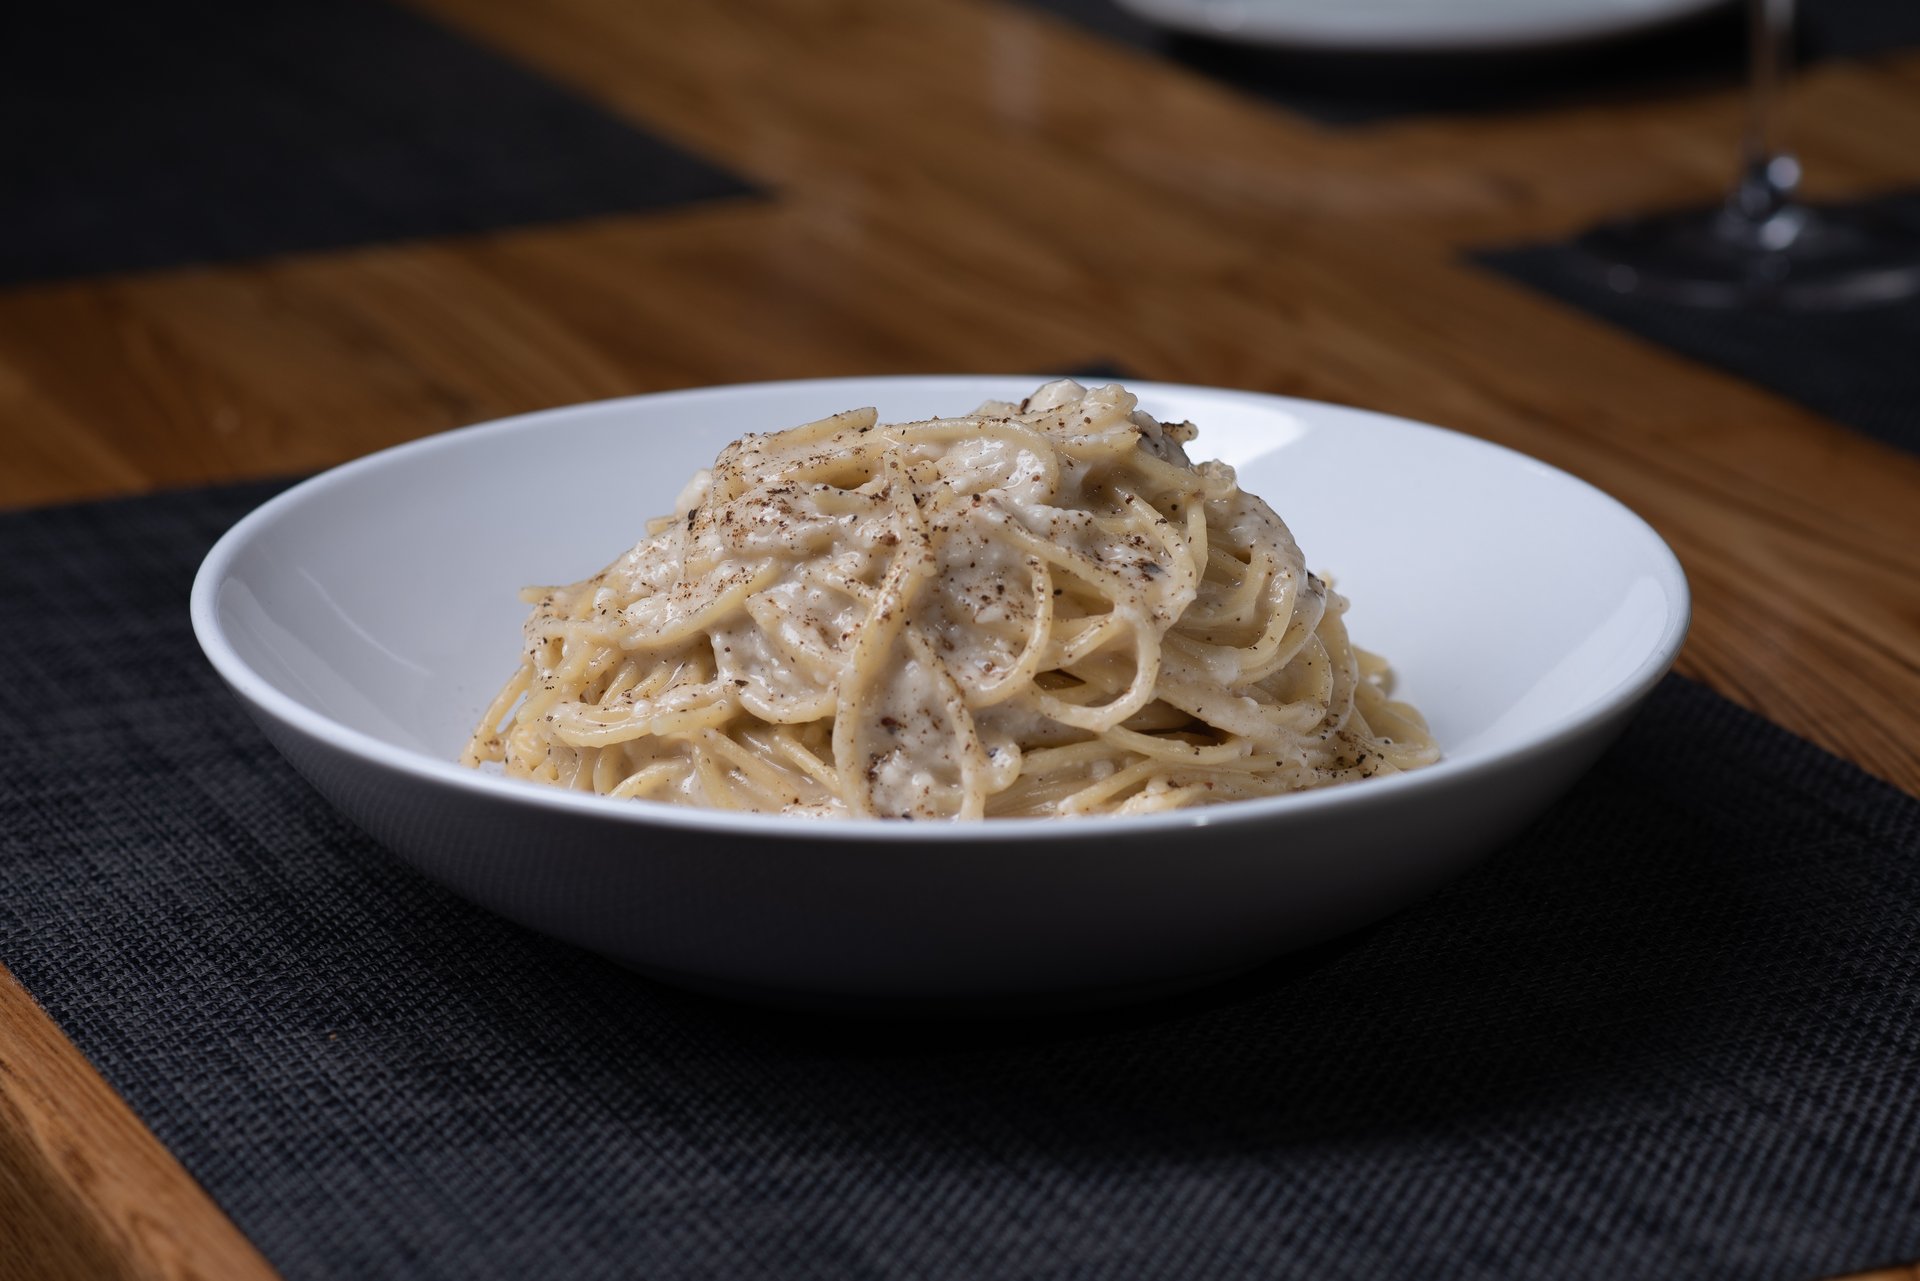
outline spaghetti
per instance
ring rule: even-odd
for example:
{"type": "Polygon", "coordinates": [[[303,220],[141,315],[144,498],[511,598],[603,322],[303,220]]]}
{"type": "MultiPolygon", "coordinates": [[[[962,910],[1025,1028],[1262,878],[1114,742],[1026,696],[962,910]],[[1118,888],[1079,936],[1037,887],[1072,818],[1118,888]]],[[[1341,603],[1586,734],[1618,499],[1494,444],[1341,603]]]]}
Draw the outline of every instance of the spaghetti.
{"type": "Polygon", "coordinates": [[[1347,602],[1307,569],[1287,526],[1221,462],[1191,463],[1184,450],[1196,429],[1154,421],[1117,385],[1090,391],[1062,379],[1017,405],[993,401],[964,417],[883,426],[870,407],[730,443],[638,545],[593,577],[569,586],[529,589],[523,661],[484,715],[461,760],[500,763],[508,775],[617,796],[738,810],[832,816],[967,819],[1147,812],[1314,788],[1430,764],[1439,752],[1418,712],[1391,699],[1385,663],[1351,646],[1342,619],[1347,602]]]}

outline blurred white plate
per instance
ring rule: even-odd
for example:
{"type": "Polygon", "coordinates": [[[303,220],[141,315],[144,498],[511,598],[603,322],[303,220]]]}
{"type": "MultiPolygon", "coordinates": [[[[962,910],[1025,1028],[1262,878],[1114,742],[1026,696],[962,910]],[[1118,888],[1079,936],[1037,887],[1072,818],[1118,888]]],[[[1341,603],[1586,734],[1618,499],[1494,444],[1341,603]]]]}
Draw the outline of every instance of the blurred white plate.
{"type": "Polygon", "coordinates": [[[1655,532],[1612,498],[1542,463],[1463,435],[1352,409],[1227,390],[1136,383],[1145,409],[1200,425],[1194,457],[1222,457],[1288,521],[1314,566],[1337,574],[1357,642],[1389,657],[1447,754],[1431,769],[1305,794],[1143,817],[906,824],[737,815],[564,792],[464,769],[452,763],[485,705],[519,659],[522,585],[588,576],[627,548],[728,439],[871,403],[887,421],[966,411],[987,398],[1019,399],[1041,380],[1029,376],[828,380],[712,388],[560,409],[428,438],[342,466],[286,492],[240,522],[208,555],[192,590],[193,625],[208,656],[278,748],[339,808],[408,863],[493,910],[676,982],[792,1003],[1102,1002],[1190,984],[1347,931],[1423,895],[1519,831],[1589,765],[1672,661],[1688,624],[1688,591],[1679,565],[1655,532]]]}
{"type": "Polygon", "coordinates": [[[1113,0],[1120,7],[1165,27],[1217,39],[1274,46],[1354,51],[1399,52],[1493,50],[1576,42],[1616,36],[1676,21],[1722,5],[1727,0],[1113,0]]]}

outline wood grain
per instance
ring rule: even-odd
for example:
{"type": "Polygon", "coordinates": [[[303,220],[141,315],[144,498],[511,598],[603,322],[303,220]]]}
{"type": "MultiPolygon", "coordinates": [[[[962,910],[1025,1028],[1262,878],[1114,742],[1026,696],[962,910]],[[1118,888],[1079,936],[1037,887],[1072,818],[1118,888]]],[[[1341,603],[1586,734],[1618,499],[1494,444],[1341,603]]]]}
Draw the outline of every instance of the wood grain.
{"type": "Polygon", "coordinates": [[[251,1281],[274,1276],[273,1270],[4,970],[0,970],[0,1278],[90,1281],[251,1281]]]}
{"type": "MultiPolygon", "coordinates": [[[[1920,463],[1739,380],[1695,364],[1473,267],[1470,249],[1564,234],[1615,214],[1713,200],[1730,180],[1741,105],[1734,91],[1690,92],[1505,115],[1419,119],[1335,131],[1272,109],[1194,74],[999,0],[734,0],[642,7],[623,0],[423,0],[428,11],[659,133],[743,173],[771,194],[664,213],[0,292],[0,414],[14,426],[0,473],[0,504],[19,505],[314,469],[446,427],[554,404],[689,385],[834,374],[1055,369],[1114,362],[1141,377],[1248,387],[1363,405],[1451,426],[1521,449],[1602,485],[1645,515],[1678,550],[1696,589],[1696,624],[1680,666],[1718,690],[1902,787],[1920,789],[1920,463]]],[[[262,1276],[269,1269],[16,986],[0,978],[0,1277],[17,1258],[34,1277],[262,1276]]],[[[1920,183],[1920,54],[1820,66],[1797,90],[1791,121],[1816,194],[1835,197],[1920,183]]],[[[1859,1281],[1920,1281],[1910,1268],[1859,1281]]]]}

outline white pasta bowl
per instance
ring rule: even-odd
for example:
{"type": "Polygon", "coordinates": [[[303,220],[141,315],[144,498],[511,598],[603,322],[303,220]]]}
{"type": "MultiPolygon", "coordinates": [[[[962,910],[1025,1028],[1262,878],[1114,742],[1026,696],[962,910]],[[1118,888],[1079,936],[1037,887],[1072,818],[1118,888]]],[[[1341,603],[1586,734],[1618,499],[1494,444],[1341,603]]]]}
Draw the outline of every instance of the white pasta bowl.
{"type": "Polygon", "coordinates": [[[1445,759],[1424,770],[1296,795],[1153,815],[954,824],[844,821],[721,813],[562,791],[466,769],[454,762],[480,714],[519,658],[522,585],[582,579],[625,550],[728,439],[871,403],[886,422],[963,412],[987,398],[1020,398],[1039,378],[932,377],[817,380],[684,391],[560,409],[446,433],[357,460],[290,489],[241,521],[209,552],[192,590],[192,622],[206,654],[273,743],[325,797],[401,859],[487,908],[675,983],[789,1003],[881,1007],[1114,1001],[1199,982],[1348,931],[1417,899],[1517,834],[1587,769],[1674,660],[1688,625],[1689,593],[1678,560],[1649,526],[1609,496],[1543,463],[1461,434],[1354,409],[1229,390],[1134,383],[1149,413],[1199,424],[1193,458],[1221,457],[1289,523],[1311,566],[1336,577],[1355,642],[1390,659],[1403,696],[1427,714],[1445,759]]]}

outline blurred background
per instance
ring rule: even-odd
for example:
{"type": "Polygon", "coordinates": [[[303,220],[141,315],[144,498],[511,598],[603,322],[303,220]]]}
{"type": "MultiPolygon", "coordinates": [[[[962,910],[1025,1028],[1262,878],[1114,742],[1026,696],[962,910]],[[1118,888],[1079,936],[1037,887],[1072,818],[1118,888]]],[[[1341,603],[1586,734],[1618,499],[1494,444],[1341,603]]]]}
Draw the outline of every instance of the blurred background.
{"type": "MultiPolygon", "coordinates": [[[[107,0],[13,17],[0,59],[0,402],[6,408],[0,502],[14,504],[313,469],[422,433],[535,407],[677,386],[858,372],[1076,371],[1250,387],[1363,404],[1522,443],[1588,476],[1609,470],[1565,438],[1607,440],[1622,414],[1687,440],[1793,418],[1796,404],[1885,435],[1890,376],[1920,331],[1910,309],[1788,320],[1763,301],[1708,316],[1598,287],[1577,238],[1624,217],[1718,206],[1741,170],[1747,11],[1707,0],[999,0],[515,0],[107,0]],[[1821,369],[1781,370],[1781,351],[1820,350],[1821,369]],[[1656,397],[1632,390],[1651,368],[1669,376],[1656,397]]],[[[1781,134],[1804,159],[1807,191],[1827,202],[1888,195],[1920,183],[1920,7],[1909,0],[1808,0],[1787,58],[1799,67],[1781,134]]]]}

